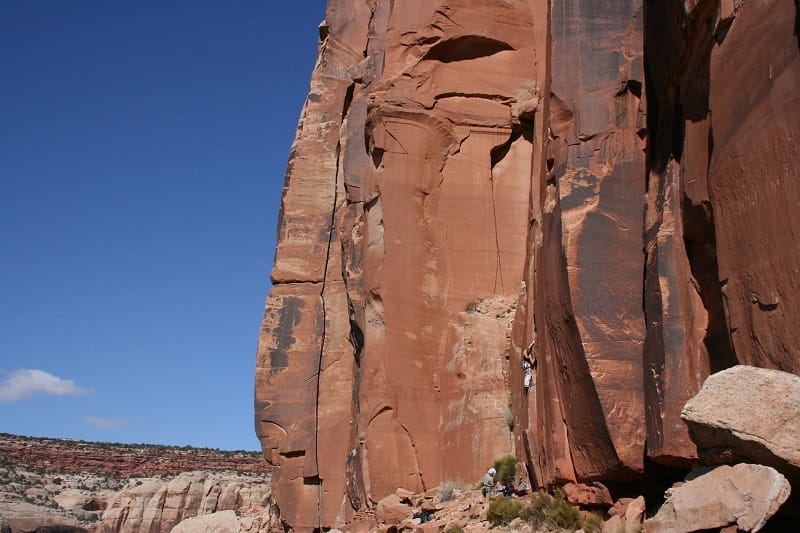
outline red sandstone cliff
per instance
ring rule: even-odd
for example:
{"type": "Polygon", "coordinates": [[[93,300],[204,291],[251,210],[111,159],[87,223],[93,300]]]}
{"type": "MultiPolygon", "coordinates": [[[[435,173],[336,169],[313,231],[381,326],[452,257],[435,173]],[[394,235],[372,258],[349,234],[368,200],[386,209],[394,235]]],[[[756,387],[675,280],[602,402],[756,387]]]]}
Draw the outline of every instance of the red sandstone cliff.
{"type": "Polygon", "coordinates": [[[606,1],[477,0],[330,0],[321,35],[319,57],[288,165],[272,282],[259,343],[256,374],[256,428],[268,461],[276,466],[273,489],[284,521],[298,529],[337,525],[399,487],[421,492],[446,479],[476,479],[494,457],[511,451],[526,463],[532,484],[544,486],[570,481],[647,479],[660,466],[684,467],[696,458],[679,410],[709,373],[740,363],[800,373],[797,292],[800,268],[800,118],[798,8],[792,0],[606,1]],[[535,383],[526,393],[520,361],[527,346],[536,362],[535,383]]]}

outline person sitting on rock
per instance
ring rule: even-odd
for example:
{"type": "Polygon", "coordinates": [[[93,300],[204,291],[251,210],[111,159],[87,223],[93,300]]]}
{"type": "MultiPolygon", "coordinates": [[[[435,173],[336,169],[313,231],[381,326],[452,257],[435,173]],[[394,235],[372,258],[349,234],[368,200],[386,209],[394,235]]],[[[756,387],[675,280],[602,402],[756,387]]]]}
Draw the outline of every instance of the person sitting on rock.
{"type": "Polygon", "coordinates": [[[482,493],[485,499],[491,492],[495,484],[494,475],[495,477],[496,472],[495,468],[489,468],[487,472],[484,476],[482,483],[482,493]]]}

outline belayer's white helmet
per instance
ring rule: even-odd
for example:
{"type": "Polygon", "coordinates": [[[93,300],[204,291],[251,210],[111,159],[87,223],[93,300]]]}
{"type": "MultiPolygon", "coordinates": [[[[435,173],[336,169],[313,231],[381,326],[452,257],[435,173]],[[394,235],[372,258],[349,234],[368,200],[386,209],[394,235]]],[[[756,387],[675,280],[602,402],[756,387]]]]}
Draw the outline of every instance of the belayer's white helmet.
{"type": "Polygon", "coordinates": [[[490,468],[488,471],[489,474],[493,476],[494,474],[495,476],[496,472],[495,468],[490,468]]]}

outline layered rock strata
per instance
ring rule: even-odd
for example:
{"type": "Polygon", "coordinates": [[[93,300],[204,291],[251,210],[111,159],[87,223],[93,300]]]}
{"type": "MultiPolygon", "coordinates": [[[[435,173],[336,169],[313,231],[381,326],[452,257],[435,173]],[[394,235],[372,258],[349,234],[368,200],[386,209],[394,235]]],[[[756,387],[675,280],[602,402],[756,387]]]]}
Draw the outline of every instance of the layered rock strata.
{"type": "MultiPolygon", "coordinates": [[[[184,520],[207,515],[210,521],[234,515],[238,531],[256,533],[274,530],[278,523],[271,496],[270,474],[261,472],[250,472],[253,452],[223,452],[218,450],[178,448],[152,445],[126,445],[0,435],[0,527],[4,520],[13,532],[40,531],[112,532],[131,533],[138,532],[165,533],[184,520]],[[219,466],[220,470],[189,471],[174,475],[164,472],[168,458],[173,460],[170,469],[179,465],[190,470],[193,457],[198,467],[219,466]],[[95,455],[89,462],[89,451],[95,455]]],[[[193,527],[198,522],[190,522],[184,529],[193,527]]]]}
{"type": "Polygon", "coordinates": [[[38,438],[0,433],[0,460],[6,463],[23,466],[31,469],[63,473],[85,473],[107,474],[119,477],[145,477],[161,475],[174,475],[187,471],[209,470],[214,471],[231,471],[268,474],[272,468],[263,462],[263,457],[259,452],[239,450],[235,451],[225,451],[187,446],[179,447],[149,444],[130,444],[91,442],[70,439],[38,438]]]}
{"type": "Polygon", "coordinates": [[[274,490],[284,523],[300,530],[338,525],[402,487],[421,493],[446,479],[477,479],[495,457],[512,452],[525,462],[532,485],[645,479],[654,466],[687,467],[698,458],[679,411],[710,373],[740,363],[800,373],[800,333],[790,327],[800,310],[794,299],[800,266],[800,159],[796,141],[800,127],[797,5],[789,0],[601,1],[480,0],[331,0],[320,33],[319,56],[286,173],[272,282],[259,342],[256,375],[256,428],[268,461],[277,466],[274,490]],[[524,358],[533,366],[530,387],[525,388],[524,358]]]}

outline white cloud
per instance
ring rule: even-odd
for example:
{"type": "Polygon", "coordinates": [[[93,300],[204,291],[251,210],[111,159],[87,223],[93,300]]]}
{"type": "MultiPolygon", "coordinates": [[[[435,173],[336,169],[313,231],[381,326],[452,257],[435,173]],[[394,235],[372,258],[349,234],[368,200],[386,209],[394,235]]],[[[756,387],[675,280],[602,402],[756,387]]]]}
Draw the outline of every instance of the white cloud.
{"type": "Polygon", "coordinates": [[[14,371],[0,383],[0,403],[13,403],[38,394],[45,394],[58,396],[87,394],[92,391],[76,385],[74,381],[60,378],[43,370],[35,369],[19,369],[14,371]]]}
{"type": "Polygon", "coordinates": [[[82,417],[82,421],[87,424],[100,429],[110,430],[129,425],[131,420],[125,419],[113,419],[87,415],[82,417]]]}

